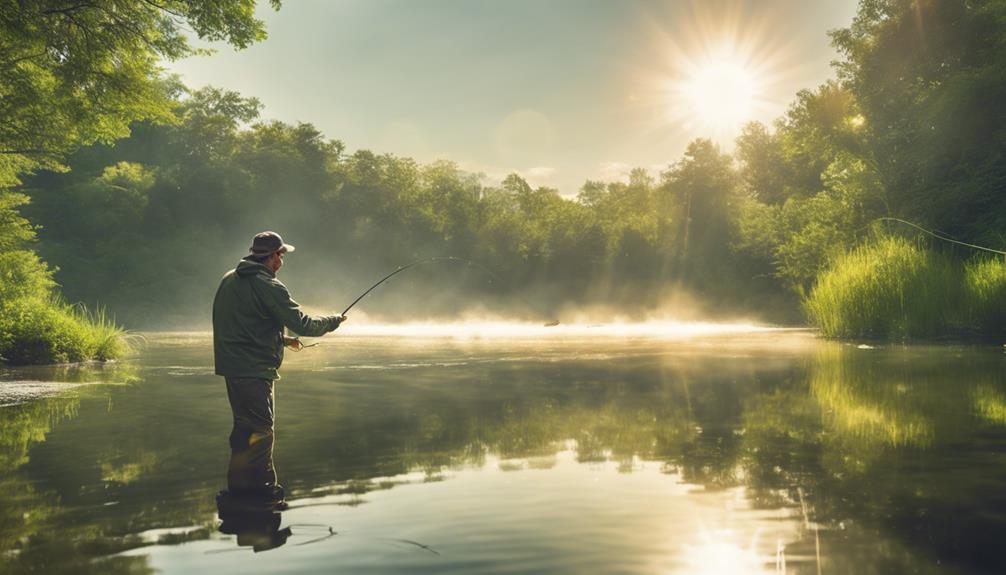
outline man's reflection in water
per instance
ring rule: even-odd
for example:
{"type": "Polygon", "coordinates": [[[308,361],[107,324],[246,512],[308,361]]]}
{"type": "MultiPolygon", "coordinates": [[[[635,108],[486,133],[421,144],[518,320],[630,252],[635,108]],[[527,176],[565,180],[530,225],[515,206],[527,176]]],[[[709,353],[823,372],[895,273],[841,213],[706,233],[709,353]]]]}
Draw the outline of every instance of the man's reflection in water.
{"type": "Polygon", "coordinates": [[[235,498],[226,491],[221,491],[217,497],[218,516],[222,522],[219,528],[220,532],[237,536],[237,545],[244,547],[251,546],[254,552],[266,551],[284,545],[292,534],[291,527],[280,529],[282,515],[278,510],[243,498],[235,498]]]}

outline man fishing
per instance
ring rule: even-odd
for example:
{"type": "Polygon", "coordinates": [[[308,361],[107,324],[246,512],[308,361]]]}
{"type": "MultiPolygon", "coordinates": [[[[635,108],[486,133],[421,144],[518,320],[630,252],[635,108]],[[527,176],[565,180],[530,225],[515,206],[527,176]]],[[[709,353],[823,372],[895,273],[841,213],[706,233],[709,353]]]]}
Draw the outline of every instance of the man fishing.
{"type": "Polygon", "coordinates": [[[343,315],[311,317],[303,312],[286,287],[276,276],[282,267],[285,254],[293,252],[294,246],[285,243],[279,234],[269,231],[255,235],[249,254],[221,279],[213,304],[213,338],[216,375],[224,376],[233,417],[233,428],[230,436],[231,456],[228,472],[228,488],[230,497],[263,502],[280,506],[284,505],[284,491],[278,483],[272,457],[274,438],[274,381],[279,379],[278,370],[283,360],[284,346],[298,351],[302,346],[299,340],[284,334],[284,328],[299,335],[317,337],[335,330],[347,318],[343,315]]]}

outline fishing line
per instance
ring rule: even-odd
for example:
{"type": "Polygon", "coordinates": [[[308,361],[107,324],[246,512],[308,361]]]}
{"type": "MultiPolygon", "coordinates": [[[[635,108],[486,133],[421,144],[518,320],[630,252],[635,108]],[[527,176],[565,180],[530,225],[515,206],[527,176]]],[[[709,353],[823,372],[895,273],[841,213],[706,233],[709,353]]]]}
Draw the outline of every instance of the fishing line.
{"type": "Polygon", "coordinates": [[[960,241],[944,235],[940,233],[929,230],[911,222],[897,218],[891,217],[880,217],[874,221],[891,221],[904,224],[919,230],[933,237],[947,242],[964,246],[975,249],[1002,255],[1006,255],[1006,251],[1002,251],[960,241]]]}

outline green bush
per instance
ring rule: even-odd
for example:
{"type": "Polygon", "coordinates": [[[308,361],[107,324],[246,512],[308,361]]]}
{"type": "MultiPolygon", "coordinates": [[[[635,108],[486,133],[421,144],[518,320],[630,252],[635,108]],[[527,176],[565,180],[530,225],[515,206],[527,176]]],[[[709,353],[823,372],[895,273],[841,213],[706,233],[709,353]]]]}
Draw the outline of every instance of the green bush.
{"type": "Polygon", "coordinates": [[[959,333],[967,328],[964,310],[964,292],[963,267],[949,257],[923,248],[902,238],[886,237],[873,243],[859,247],[839,257],[831,267],[819,275],[816,284],[804,302],[804,308],[810,319],[828,337],[851,338],[926,338],[959,333]]]}
{"type": "Polygon", "coordinates": [[[101,310],[91,314],[82,306],[69,305],[55,295],[55,283],[52,278],[52,271],[33,251],[18,249],[0,253],[0,356],[11,363],[24,364],[74,362],[94,359],[105,360],[116,358],[127,352],[129,347],[123,330],[101,310]]]}

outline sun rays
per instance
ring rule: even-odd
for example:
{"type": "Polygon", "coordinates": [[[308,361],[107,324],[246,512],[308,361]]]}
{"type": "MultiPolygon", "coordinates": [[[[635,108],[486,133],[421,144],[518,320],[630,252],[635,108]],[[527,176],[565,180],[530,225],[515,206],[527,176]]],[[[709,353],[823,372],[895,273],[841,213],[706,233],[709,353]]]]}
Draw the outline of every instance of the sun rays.
{"type": "Polygon", "coordinates": [[[769,24],[773,15],[763,14],[757,18],[745,13],[738,7],[715,11],[700,4],[693,4],[684,24],[669,30],[661,25],[664,19],[652,14],[645,16],[649,27],[646,64],[638,63],[632,103],[644,108],[653,130],[682,129],[691,137],[705,137],[721,143],[730,143],[747,121],[766,121],[781,112],[783,104],[770,96],[774,90],[797,65],[791,59],[795,51],[788,42],[770,34],[769,24]]]}

